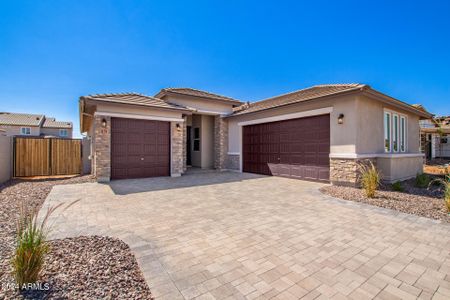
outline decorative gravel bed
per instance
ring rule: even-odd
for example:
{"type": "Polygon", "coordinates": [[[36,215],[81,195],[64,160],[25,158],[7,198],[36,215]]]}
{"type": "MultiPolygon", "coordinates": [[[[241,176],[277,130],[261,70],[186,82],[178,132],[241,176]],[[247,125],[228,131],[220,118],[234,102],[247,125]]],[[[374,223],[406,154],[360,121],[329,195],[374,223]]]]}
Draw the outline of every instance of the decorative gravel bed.
{"type": "Polygon", "coordinates": [[[419,188],[414,186],[414,179],[402,182],[404,192],[393,191],[390,185],[383,185],[380,190],[376,192],[376,198],[367,198],[363,190],[358,188],[337,186],[328,186],[321,188],[322,192],[334,197],[357,202],[361,202],[377,206],[391,209],[410,214],[413,214],[434,219],[440,220],[444,222],[450,222],[450,218],[444,203],[442,191],[435,186],[430,189],[424,188],[419,188]]]}
{"type": "Polygon", "coordinates": [[[134,257],[129,248],[125,243],[117,239],[93,236],[50,241],[51,249],[45,264],[42,281],[48,284],[51,290],[29,293],[31,294],[20,294],[16,291],[5,289],[5,284],[13,284],[13,279],[10,273],[10,261],[15,241],[16,221],[21,201],[27,201],[31,207],[40,208],[51,189],[55,185],[80,183],[94,181],[90,176],[80,176],[66,179],[44,180],[12,180],[0,187],[0,299],[100,299],[151,299],[151,294],[134,257]]]}

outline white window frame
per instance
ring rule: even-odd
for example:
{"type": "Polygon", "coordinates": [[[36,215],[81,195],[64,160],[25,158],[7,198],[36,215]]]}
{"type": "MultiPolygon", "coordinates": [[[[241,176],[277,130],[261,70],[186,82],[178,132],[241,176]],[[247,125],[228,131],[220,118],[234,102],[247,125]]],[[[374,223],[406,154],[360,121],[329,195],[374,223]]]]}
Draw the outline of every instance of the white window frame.
{"type": "Polygon", "coordinates": [[[399,116],[397,113],[393,113],[392,116],[392,127],[391,125],[392,131],[392,152],[396,153],[399,152],[399,116]]]}
{"type": "Polygon", "coordinates": [[[407,117],[403,115],[400,115],[399,137],[399,141],[400,151],[402,152],[406,152],[408,143],[406,142],[408,141],[407,136],[407,127],[408,129],[407,122],[407,117]],[[402,127],[402,120],[403,122],[403,128],[402,127]],[[402,128],[403,130],[403,132],[402,133],[402,128]]]}
{"type": "Polygon", "coordinates": [[[20,131],[21,133],[21,135],[31,135],[31,127],[21,127],[20,131]]]}
{"type": "Polygon", "coordinates": [[[384,150],[385,153],[391,153],[408,152],[408,134],[407,129],[408,125],[408,119],[406,115],[393,111],[385,109],[383,114],[384,150]],[[386,144],[387,134],[389,139],[389,149],[387,149],[386,144]],[[385,128],[387,127],[387,115],[389,118],[389,129],[385,128]],[[404,137],[402,134],[402,126],[404,127],[404,137]],[[395,149],[395,141],[397,144],[397,149],[395,149]],[[403,126],[402,124],[402,119],[404,120],[403,126]],[[394,125],[397,121],[397,126],[394,125]],[[404,147],[401,146],[404,145],[404,147]]]}
{"type": "Polygon", "coordinates": [[[383,115],[384,138],[383,140],[384,144],[384,150],[386,153],[390,153],[392,150],[392,133],[391,135],[392,128],[391,130],[392,126],[391,124],[392,122],[392,113],[388,111],[385,111],[383,115]],[[388,121],[386,117],[390,118],[388,119],[388,121]],[[388,144],[387,142],[388,139],[388,144]]]}
{"type": "Polygon", "coordinates": [[[66,129],[59,129],[59,136],[62,137],[68,137],[68,130],[66,129]],[[63,133],[64,131],[64,135],[63,133]]]}

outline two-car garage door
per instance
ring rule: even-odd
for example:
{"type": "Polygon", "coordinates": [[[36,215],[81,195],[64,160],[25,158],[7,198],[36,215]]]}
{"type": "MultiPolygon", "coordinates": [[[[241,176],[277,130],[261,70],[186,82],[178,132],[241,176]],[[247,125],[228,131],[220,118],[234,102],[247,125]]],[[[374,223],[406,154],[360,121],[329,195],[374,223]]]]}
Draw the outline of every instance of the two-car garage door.
{"type": "Polygon", "coordinates": [[[320,181],[329,181],[330,126],[330,119],[329,114],[325,115],[245,126],[243,128],[243,171],[260,174],[281,176],[293,178],[320,181]]]}
{"type": "Polygon", "coordinates": [[[170,123],[161,121],[143,120],[120,118],[111,118],[111,179],[139,178],[161,176],[170,176],[170,123]]]}

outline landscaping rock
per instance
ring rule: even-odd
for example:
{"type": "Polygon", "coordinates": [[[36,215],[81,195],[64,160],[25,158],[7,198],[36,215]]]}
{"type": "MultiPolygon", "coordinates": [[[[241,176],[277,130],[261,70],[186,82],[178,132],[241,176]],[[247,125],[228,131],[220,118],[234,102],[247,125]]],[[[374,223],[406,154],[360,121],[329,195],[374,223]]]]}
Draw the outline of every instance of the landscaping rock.
{"type": "Polygon", "coordinates": [[[135,259],[128,246],[123,242],[117,239],[97,236],[72,238],[50,241],[50,251],[45,263],[41,283],[48,285],[49,290],[31,291],[20,293],[16,290],[5,288],[7,284],[13,284],[14,280],[11,274],[11,258],[14,248],[16,228],[16,222],[22,201],[26,201],[29,207],[39,209],[54,185],[80,183],[94,181],[91,176],[79,176],[67,179],[41,180],[12,180],[0,187],[0,299],[125,299],[151,299],[151,294],[135,259]]]}
{"type": "Polygon", "coordinates": [[[390,185],[384,185],[376,193],[376,198],[370,198],[366,197],[364,190],[352,187],[334,186],[328,186],[321,188],[322,192],[334,197],[352,201],[361,202],[402,212],[439,220],[446,222],[450,222],[450,218],[447,211],[443,198],[443,192],[437,187],[433,186],[429,189],[425,188],[419,188],[414,186],[414,179],[401,182],[404,192],[393,191],[390,185]]]}

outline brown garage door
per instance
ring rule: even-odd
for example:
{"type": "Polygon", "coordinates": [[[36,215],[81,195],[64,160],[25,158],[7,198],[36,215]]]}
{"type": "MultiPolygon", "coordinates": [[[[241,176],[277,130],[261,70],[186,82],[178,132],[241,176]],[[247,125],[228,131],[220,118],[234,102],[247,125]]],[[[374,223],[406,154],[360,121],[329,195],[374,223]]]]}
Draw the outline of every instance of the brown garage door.
{"type": "Polygon", "coordinates": [[[119,118],[112,118],[111,123],[111,179],[139,178],[161,176],[169,176],[170,172],[170,122],[142,120],[119,118]]]}
{"type": "Polygon", "coordinates": [[[260,174],[281,176],[302,179],[320,181],[329,181],[330,125],[330,120],[329,115],[317,116],[283,121],[244,126],[243,129],[243,171],[260,174]]]}

